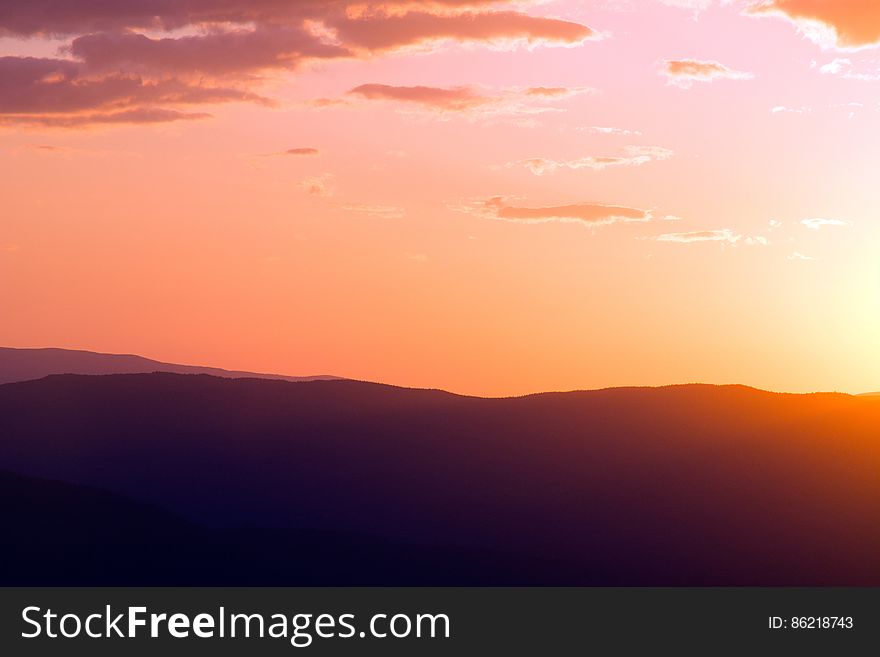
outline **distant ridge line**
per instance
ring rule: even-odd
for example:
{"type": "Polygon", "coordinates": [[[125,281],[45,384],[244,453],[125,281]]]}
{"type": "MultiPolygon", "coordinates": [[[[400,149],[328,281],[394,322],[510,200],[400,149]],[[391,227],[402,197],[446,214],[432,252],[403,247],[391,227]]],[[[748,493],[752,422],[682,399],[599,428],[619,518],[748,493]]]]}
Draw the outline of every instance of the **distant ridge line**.
{"type": "MultiPolygon", "coordinates": [[[[236,370],[228,370],[223,368],[169,363],[133,354],[117,354],[50,347],[36,348],[0,347],[0,385],[10,383],[40,379],[47,376],[68,374],[77,375],[147,374],[155,373],[200,374],[229,379],[258,379],[297,382],[354,380],[349,378],[330,375],[297,376],[236,370]]],[[[359,381],[397,388],[420,390],[433,390],[458,396],[486,399],[511,399],[550,395],[564,395],[569,393],[702,386],[722,388],[740,388],[781,395],[794,394],[837,394],[854,397],[880,397],[880,391],[852,395],[832,392],[792,393],[773,391],[742,384],[681,383],[658,386],[617,386],[598,388],[581,388],[569,390],[547,390],[515,395],[485,395],[462,394],[439,388],[414,388],[410,386],[380,383],[373,381],[359,381]]]]}
{"type": "Polygon", "coordinates": [[[112,354],[82,350],[75,350],[56,348],[21,348],[0,347],[0,384],[37,379],[56,374],[105,375],[110,374],[143,374],[157,372],[166,372],[178,374],[204,374],[224,378],[254,378],[300,382],[305,381],[336,380],[341,377],[327,375],[297,376],[230,370],[220,368],[168,363],[132,354],[112,354]]]}

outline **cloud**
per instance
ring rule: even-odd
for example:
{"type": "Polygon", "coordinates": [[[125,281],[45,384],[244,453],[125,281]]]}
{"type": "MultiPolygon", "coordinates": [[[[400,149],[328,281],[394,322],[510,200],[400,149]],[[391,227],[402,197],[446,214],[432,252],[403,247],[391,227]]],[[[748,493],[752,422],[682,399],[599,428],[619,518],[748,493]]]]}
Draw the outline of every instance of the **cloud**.
{"type": "MultiPolygon", "coordinates": [[[[256,154],[250,157],[257,158],[298,157],[313,157],[319,155],[320,151],[316,148],[308,147],[299,147],[295,148],[292,148],[281,151],[269,152],[260,154],[256,154]]],[[[256,164],[252,162],[252,165],[259,168],[256,164]]]]}
{"type": "Polygon", "coordinates": [[[95,118],[94,123],[138,122],[149,123],[209,116],[203,113],[197,115],[177,110],[179,105],[212,104],[236,101],[269,102],[264,98],[245,90],[229,87],[195,84],[176,79],[153,80],[130,74],[89,75],[79,63],[61,59],[0,56],[0,123],[34,125],[86,125],[90,116],[95,118]],[[130,117],[122,122],[122,116],[130,117]]]}
{"type": "Polygon", "coordinates": [[[162,123],[185,120],[196,120],[210,118],[209,113],[184,112],[169,109],[157,108],[136,108],[115,112],[83,113],[79,114],[54,116],[50,115],[16,115],[6,116],[0,115],[0,125],[21,125],[37,127],[60,128],[72,128],[92,125],[131,124],[145,124],[162,123]]]}
{"type": "Polygon", "coordinates": [[[329,107],[346,106],[350,104],[346,99],[327,98],[317,98],[305,101],[306,105],[319,109],[324,109],[329,107]]]}
{"type": "Polygon", "coordinates": [[[800,221],[803,225],[812,230],[819,230],[824,227],[833,227],[848,226],[849,222],[837,219],[821,218],[810,218],[800,221]]]}
{"type": "Polygon", "coordinates": [[[880,42],[880,4],[873,0],[766,0],[756,3],[749,8],[750,13],[758,15],[770,14],[782,16],[794,22],[813,41],[825,47],[854,48],[877,46],[880,42]]]}
{"type": "MultiPolygon", "coordinates": [[[[423,85],[403,86],[374,83],[367,83],[349,90],[345,97],[353,100],[336,99],[321,99],[309,102],[311,106],[324,107],[335,105],[357,106],[356,98],[372,102],[377,101],[391,102],[406,105],[444,117],[453,113],[465,115],[469,120],[489,120],[506,117],[519,117],[554,112],[566,112],[565,108],[558,107],[553,101],[593,91],[587,87],[524,88],[520,87],[509,87],[498,89],[475,88],[470,86],[448,87],[436,87],[423,85]]],[[[519,118],[517,124],[525,128],[533,125],[524,118],[519,118]]]]}
{"type": "Polygon", "coordinates": [[[585,127],[578,128],[579,131],[597,134],[624,136],[641,136],[641,132],[637,130],[632,130],[614,127],[596,126],[587,126],[585,127]]]}
{"type": "Polygon", "coordinates": [[[688,59],[680,60],[666,60],[663,64],[661,71],[667,77],[670,84],[687,89],[691,87],[694,82],[711,82],[719,79],[740,80],[750,79],[754,77],[751,73],[734,70],[716,61],[704,61],[688,59]]]}
{"type": "Polygon", "coordinates": [[[698,11],[706,10],[711,5],[713,0],[659,0],[664,4],[670,6],[698,11]]]}
{"type": "Polygon", "coordinates": [[[21,36],[47,35],[58,36],[88,32],[137,28],[170,30],[194,24],[213,22],[238,22],[264,16],[271,5],[281,6],[281,3],[264,0],[253,0],[249,11],[245,1],[193,0],[189,1],[159,0],[79,0],[75,3],[65,0],[33,0],[25,3],[14,0],[0,0],[0,32],[21,36]]]}
{"type": "Polygon", "coordinates": [[[306,59],[328,59],[352,56],[351,51],[338,45],[323,42],[316,36],[298,27],[262,27],[171,38],[152,38],[133,32],[90,34],[74,39],[69,47],[70,54],[83,62],[91,71],[122,70],[146,74],[221,75],[233,73],[245,73],[271,69],[293,69],[306,59]]]}
{"type": "Polygon", "coordinates": [[[497,43],[524,41],[533,44],[548,44],[575,45],[600,36],[593,30],[583,24],[552,18],[539,17],[513,11],[434,13],[419,11],[412,11],[401,14],[368,14],[355,19],[343,18],[332,20],[329,24],[343,44],[375,52],[445,40],[497,43]]]}
{"type": "Polygon", "coordinates": [[[810,256],[805,255],[799,252],[794,252],[788,256],[788,260],[795,261],[811,261],[816,259],[810,256]]]}
{"type": "Polygon", "coordinates": [[[418,4],[441,11],[497,5],[497,0],[430,0],[416,4],[411,0],[383,0],[379,2],[330,0],[78,0],[74,3],[69,0],[0,0],[0,33],[25,36],[44,35],[66,35],[90,32],[129,29],[172,30],[194,25],[254,24],[284,24],[345,14],[353,9],[372,10],[384,8],[397,10],[418,4]]]}
{"type": "Polygon", "coordinates": [[[398,219],[403,218],[405,212],[403,208],[392,206],[379,205],[357,204],[342,205],[343,210],[364,214],[379,219],[398,219]]]}
{"type": "Polygon", "coordinates": [[[327,173],[319,175],[306,177],[297,185],[308,194],[313,196],[328,197],[333,196],[333,190],[331,184],[333,178],[332,174],[327,173]]]}
{"type": "Polygon", "coordinates": [[[771,109],[771,113],[776,114],[781,114],[788,113],[799,114],[810,113],[813,109],[805,106],[799,107],[775,106],[771,109]]]}
{"type": "Polygon", "coordinates": [[[480,95],[467,87],[443,88],[424,86],[394,86],[374,83],[361,85],[348,91],[349,95],[356,95],[369,100],[381,100],[411,103],[437,109],[458,111],[493,102],[492,98],[480,95]]]}
{"type": "Polygon", "coordinates": [[[658,219],[651,210],[645,210],[624,206],[590,202],[556,206],[528,207],[512,205],[503,197],[493,197],[486,200],[482,200],[462,205],[452,206],[458,210],[478,217],[498,219],[518,223],[570,222],[596,226],[619,223],[646,222],[658,219]]]}
{"type": "Polygon", "coordinates": [[[0,67],[0,122],[31,124],[43,122],[81,124],[91,115],[101,124],[124,111],[133,117],[193,117],[179,108],[180,104],[252,101],[271,104],[252,90],[263,82],[263,71],[298,69],[306,62],[344,58],[367,58],[408,47],[439,47],[442,42],[501,44],[521,43],[573,46],[600,35],[582,23],[524,13],[519,2],[498,0],[211,0],[32,0],[0,0],[0,36],[64,36],[73,39],[59,51],[68,59],[10,57],[0,67]],[[72,114],[64,119],[41,119],[41,115],[72,114]]]}
{"type": "Polygon", "coordinates": [[[574,205],[529,208],[508,206],[500,207],[497,211],[498,218],[519,221],[574,221],[592,224],[600,224],[639,221],[648,221],[652,218],[650,212],[629,207],[594,204],[572,204],[574,205]]]}
{"type": "Polygon", "coordinates": [[[531,87],[526,89],[524,93],[527,96],[543,98],[565,98],[592,91],[589,87],[531,87]]]}
{"type": "Polygon", "coordinates": [[[876,69],[867,72],[857,70],[851,59],[847,58],[836,58],[818,69],[823,74],[829,74],[838,75],[846,79],[865,81],[875,81],[880,79],[880,72],[876,69]]]}
{"type": "Polygon", "coordinates": [[[820,72],[824,74],[838,74],[845,70],[852,68],[852,61],[847,58],[836,58],[831,62],[820,67],[820,72]]]}
{"type": "Polygon", "coordinates": [[[27,36],[39,35],[78,36],[70,48],[75,55],[106,66],[118,61],[138,66],[185,67],[214,71],[230,68],[286,66],[306,57],[330,57],[374,53],[441,41],[497,43],[520,41],[531,43],[574,45],[599,36],[593,29],[573,21],[537,16],[504,7],[518,8],[519,2],[479,0],[434,0],[426,2],[407,0],[157,0],[81,0],[74,4],[69,0],[0,0],[0,34],[27,36]],[[146,36],[142,31],[182,30],[202,32],[157,39],[146,36]]]}
{"type": "Polygon", "coordinates": [[[554,172],[562,168],[566,168],[574,170],[585,168],[595,170],[602,170],[617,166],[639,166],[650,162],[670,159],[675,153],[667,148],[657,147],[630,146],[625,149],[625,156],[589,156],[572,160],[560,161],[541,158],[534,158],[508,163],[507,167],[516,166],[522,166],[538,176],[554,172]]]}
{"type": "Polygon", "coordinates": [[[228,102],[232,100],[266,102],[265,98],[241,89],[203,85],[192,85],[177,79],[150,80],[137,75],[118,74],[94,77],[86,74],[80,65],[63,59],[44,59],[32,57],[0,57],[0,114],[73,112],[111,106],[119,108],[147,104],[196,104],[228,102]]]}
{"type": "Polygon", "coordinates": [[[658,235],[652,239],[662,242],[671,242],[685,244],[689,244],[709,242],[715,242],[731,244],[741,244],[766,246],[770,243],[764,236],[747,236],[737,233],[731,229],[713,230],[670,233],[658,235]]]}

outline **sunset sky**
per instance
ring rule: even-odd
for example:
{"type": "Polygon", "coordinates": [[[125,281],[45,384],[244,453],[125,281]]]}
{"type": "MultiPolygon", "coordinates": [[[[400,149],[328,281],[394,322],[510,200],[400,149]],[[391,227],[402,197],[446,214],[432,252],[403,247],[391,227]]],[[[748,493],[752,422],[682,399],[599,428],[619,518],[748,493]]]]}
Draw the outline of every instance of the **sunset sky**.
{"type": "Polygon", "coordinates": [[[344,0],[0,0],[0,345],[20,347],[51,346],[137,354],[168,361],[289,374],[327,374],[481,395],[682,382],[741,383],[774,390],[864,392],[880,388],[880,6],[875,0],[576,0],[501,2],[482,0],[351,2],[344,0]]]}

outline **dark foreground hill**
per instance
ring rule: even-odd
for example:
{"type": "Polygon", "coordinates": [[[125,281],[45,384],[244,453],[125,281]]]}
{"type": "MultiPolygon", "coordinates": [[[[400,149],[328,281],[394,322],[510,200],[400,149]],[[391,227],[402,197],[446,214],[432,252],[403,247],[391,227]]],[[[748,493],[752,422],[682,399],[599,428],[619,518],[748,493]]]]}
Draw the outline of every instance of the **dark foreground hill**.
{"type": "Polygon", "coordinates": [[[778,395],[741,387],[691,386],[550,394],[511,399],[481,399],[347,381],[300,383],[157,374],[94,377],[62,376],[0,386],[0,469],[102,489],[163,512],[110,539],[96,530],[126,514],[81,497],[86,516],[99,520],[85,547],[72,531],[51,531],[52,524],[71,517],[61,502],[43,504],[36,527],[5,508],[3,550],[52,542],[53,554],[72,548],[138,556],[151,521],[168,543],[150,567],[97,571],[93,583],[133,583],[158,570],[169,574],[161,583],[210,583],[319,583],[679,585],[880,585],[880,400],[842,395],[778,395]]]}
{"type": "Polygon", "coordinates": [[[305,381],[335,379],[330,376],[297,377],[227,370],[216,368],[174,364],[157,361],[134,355],[121,355],[52,348],[23,349],[0,347],[0,384],[37,379],[56,374],[73,374],[96,375],[165,372],[184,374],[205,374],[225,378],[259,378],[292,381],[305,381]]]}
{"type": "MultiPolygon", "coordinates": [[[[115,584],[148,586],[167,585],[211,586],[218,582],[235,586],[287,583],[302,585],[332,585],[439,584],[458,578],[477,584],[519,578],[519,562],[509,555],[383,541],[364,535],[298,531],[273,528],[208,528],[124,496],[84,486],[33,478],[0,471],[0,512],[4,533],[0,543],[0,585],[41,586],[115,584]]],[[[535,583],[554,576],[554,569],[548,567],[528,575],[535,583]]]]}

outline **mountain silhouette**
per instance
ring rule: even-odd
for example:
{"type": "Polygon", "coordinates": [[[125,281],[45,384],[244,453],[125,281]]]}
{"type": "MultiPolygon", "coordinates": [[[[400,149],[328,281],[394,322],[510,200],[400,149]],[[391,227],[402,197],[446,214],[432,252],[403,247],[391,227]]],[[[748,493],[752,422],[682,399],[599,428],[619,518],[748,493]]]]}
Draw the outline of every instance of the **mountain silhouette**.
{"type": "Polygon", "coordinates": [[[205,374],[225,378],[257,378],[296,381],[326,380],[337,378],[330,376],[316,376],[300,377],[226,370],[218,368],[193,366],[165,363],[133,355],[121,355],[52,348],[23,349],[0,347],[0,384],[36,379],[55,374],[75,374],[96,375],[165,372],[184,374],[205,374]]]}
{"type": "MultiPolygon", "coordinates": [[[[523,562],[508,555],[471,552],[458,549],[381,542],[369,536],[300,532],[274,528],[220,529],[203,527],[155,507],[107,491],[0,471],[0,511],[4,532],[0,545],[0,584],[8,586],[85,586],[122,584],[130,586],[209,586],[221,580],[225,585],[243,586],[288,583],[302,585],[336,585],[439,584],[458,577],[477,584],[515,578],[523,562]]],[[[542,566],[532,563],[533,578],[542,566]]],[[[552,569],[545,567],[547,577],[552,577],[552,569]]]]}
{"type": "MultiPolygon", "coordinates": [[[[880,585],[880,399],[836,394],[784,395],[738,386],[687,386],[619,389],[487,399],[343,380],[297,382],[156,373],[102,376],[64,375],[0,386],[0,468],[32,477],[97,488],[172,515],[154,520],[183,554],[213,553],[194,546],[212,545],[226,551],[226,566],[208,572],[175,568],[175,550],[163,551],[177,582],[288,584],[317,583],[441,584],[696,585],[880,585]],[[320,554],[339,555],[336,572],[320,554]],[[271,567],[293,561],[301,567],[271,567]]],[[[95,584],[142,582],[143,574],[134,567],[94,578],[95,584]]],[[[5,520],[4,549],[13,549],[29,534],[5,520]]],[[[132,529],[128,550],[137,555],[138,529],[132,529]]],[[[98,532],[91,547],[100,549],[108,541],[98,532]]],[[[70,531],[53,538],[62,547],[70,531]]]]}

